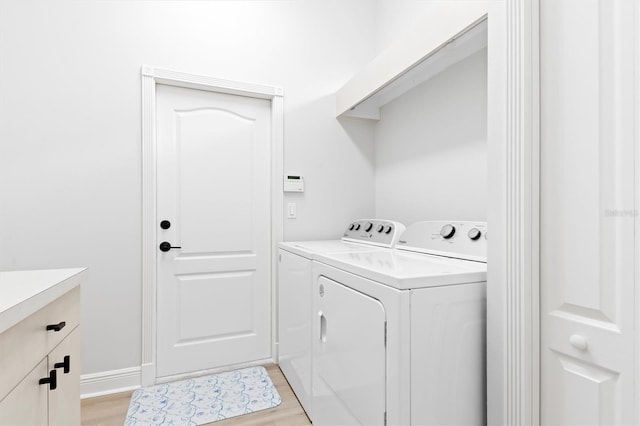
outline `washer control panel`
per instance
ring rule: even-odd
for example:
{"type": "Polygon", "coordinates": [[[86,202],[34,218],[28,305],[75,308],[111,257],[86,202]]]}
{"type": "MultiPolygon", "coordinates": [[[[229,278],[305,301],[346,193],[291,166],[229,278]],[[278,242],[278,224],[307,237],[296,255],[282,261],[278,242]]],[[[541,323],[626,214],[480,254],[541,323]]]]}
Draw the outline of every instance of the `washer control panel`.
{"type": "Polygon", "coordinates": [[[348,225],[342,237],[342,241],[348,241],[368,244],[391,248],[395,246],[401,234],[405,231],[406,227],[402,224],[398,222],[388,220],[372,219],[362,219],[353,222],[348,225]]]}
{"type": "Polygon", "coordinates": [[[445,256],[463,259],[486,262],[487,244],[487,222],[457,221],[422,221],[411,224],[400,237],[397,244],[397,249],[445,256]]]}

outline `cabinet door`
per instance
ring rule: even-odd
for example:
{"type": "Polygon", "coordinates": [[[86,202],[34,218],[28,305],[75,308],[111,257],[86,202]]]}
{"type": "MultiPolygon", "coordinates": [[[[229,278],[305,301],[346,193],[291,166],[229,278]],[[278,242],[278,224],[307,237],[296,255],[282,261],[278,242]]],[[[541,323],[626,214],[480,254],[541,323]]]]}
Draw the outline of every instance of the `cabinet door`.
{"type": "Polygon", "coordinates": [[[49,385],[39,385],[39,380],[48,376],[47,361],[45,357],[0,403],[0,425],[10,425],[14,426],[27,425],[47,425],[47,395],[49,391],[49,385]]]}
{"type": "Polygon", "coordinates": [[[80,326],[73,331],[49,354],[49,370],[55,369],[57,373],[58,388],[49,392],[49,426],[60,426],[79,425],[81,420],[80,409],[80,347],[79,343],[80,335],[80,326]]]}

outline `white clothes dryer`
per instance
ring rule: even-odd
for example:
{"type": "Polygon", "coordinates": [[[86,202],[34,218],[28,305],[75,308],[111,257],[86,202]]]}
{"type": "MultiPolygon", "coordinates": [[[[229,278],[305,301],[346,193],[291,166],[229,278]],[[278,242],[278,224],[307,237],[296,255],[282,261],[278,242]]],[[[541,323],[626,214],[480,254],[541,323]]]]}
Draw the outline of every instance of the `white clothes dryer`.
{"type": "Polygon", "coordinates": [[[395,250],[319,254],[313,265],[313,304],[314,308],[312,370],[314,425],[485,425],[485,346],[486,222],[417,222],[408,227],[399,240],[395,250]]]}
{"type": "Polygon", "coordinates": [[[278,267],[278,364],[309,417],[313,420],[312,395],[312,348],[311,344],[312,302],[312,263],[318,255],[332,253],[350,253],[385,250],[394,246],[405,229],[404,225],[394,221],[374,219],[361,219],[349,224],[340,240],[331,240],[284,242],[279,244],[278,267]]]}

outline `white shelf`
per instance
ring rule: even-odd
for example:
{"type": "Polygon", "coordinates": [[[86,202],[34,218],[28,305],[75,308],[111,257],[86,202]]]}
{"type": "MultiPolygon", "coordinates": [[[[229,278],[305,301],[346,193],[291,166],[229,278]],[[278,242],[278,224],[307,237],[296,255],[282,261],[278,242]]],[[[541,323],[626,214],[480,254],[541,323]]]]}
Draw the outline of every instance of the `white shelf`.
{"type": "Polygon", "coordinates": [[[346,116],[376,120],[380,120],[380,107],[434,76],[445,69],[487,46],[487,3],[483,1],[463,2],[441,2],[433,6],[416,26],[379,55],[336,93],[336,117],[346,116]]]}

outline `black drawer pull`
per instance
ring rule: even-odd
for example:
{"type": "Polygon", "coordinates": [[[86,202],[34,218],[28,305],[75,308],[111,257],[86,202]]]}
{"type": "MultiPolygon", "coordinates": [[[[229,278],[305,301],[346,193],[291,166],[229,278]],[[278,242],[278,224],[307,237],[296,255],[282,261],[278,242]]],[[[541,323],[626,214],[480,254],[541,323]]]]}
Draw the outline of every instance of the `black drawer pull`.
{"type": "Polygon", "coordinates": [[[51,324],[46,326],[46,330],[48,331],[52,330],[56,332],[58,332],[63,329],[66,325],[66,323],[67,322],[63,321],[57,324],[51,324]]]}
{"type": "Polygon", "coordinates": [[[49,372],[49,377],[39,379],[39,383],[40,385],[47,384],[49,384],[49,390],[55,390],[57,387],[57,373],[55,369],[49,372]]]}
{"type": "Polygon", "coordinates": [[[64,374],[68,374],[70,371],[70,356],[69,355],[65,356],[63,362],[56,363],[54,364],[54,368],[63,368],[63,370],[64,374]]]}

